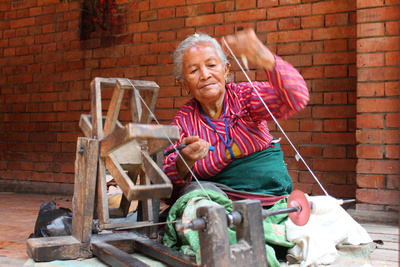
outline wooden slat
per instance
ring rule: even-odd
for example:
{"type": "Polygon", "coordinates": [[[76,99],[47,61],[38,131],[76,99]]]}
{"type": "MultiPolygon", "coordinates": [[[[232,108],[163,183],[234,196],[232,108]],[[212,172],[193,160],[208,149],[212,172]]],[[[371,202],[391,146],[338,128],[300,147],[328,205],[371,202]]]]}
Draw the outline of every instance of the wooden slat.
{"type": "Polygon", "coordinates": [[[27,240],[27,253],[29,257],[38,262],[46,261],[63,260],[72,260],[80,258],[88,258],[92,257],[92,253],[90,249],[90,243],[82,243],[76,239],[72,236],[54,236],[56,237],[36,238],[31,238],[27,240]]]}
{"type": "Polygon", "coordinates": [[[111,101],[108,110],[106,120],[104,126],[104,136],[106,136],[110,133],[113,132],[117,123],[118,118],[124,93],[125,91],[122,87],[118,80],[117,80],[113,93],[111,101]]]}
{"type": "Polygon", "coordinates": [[[172,186],[171,184],[165,184],[139,185],[135,186],[131,180],[119,164],[115,157],[111,155],[106,158],[106,164],[107,168],[129,201],[136,200],[148,199],[159,198],[167,198],[171,194],[172,186]]]}
{"type": "Polygon", "coordinates": [[[98,174],[97,185],[97,195],[96,199],[97,203],[97,215],[99,220],[99,224],[105,224],[110,222],[109,219],[109,210],[107,192],[106,171],[106,166],[105,161],[103,158],[99,158],[98,174]]]}
{"type": "Polygon", "coordinates": [[[82,114],[80,118],[79,125],[82,130],[84,134],[87,138],[93,138],[93,131],[91,121],[91,116],[87,114],[82,114]]]}
{"type": "Polygon", "coordinates": [[[151,113],[154,113],[157,98],[158,94],[158,87],[157,90],[150,90],[144,91],[144,95],[143,99],[146,104],[148,108],[144,108],[140,122],[144,124],[150,124],[153,118],[149,115],[151,115],[151,113]]]}
{"type": "Polygon", "coordinates": [[[106,157],[111,153],[125,144],[133,140],[138,139],[144,140],[153,139],[166,139],[167,137],[175,139],[179,138],[179,130],[175,127],[163,125],[146,125],[129,123],[125,127],[121,129],[117,129],[101,141],[100,148],[100,157],[106,157]]]}
{"type": "Polygon", "coordinates": [[[133,170],[135,169],[142,164],[141,151],[141,149],[139,145],[136,140],[134,140],[122,146],[116,150],[112,153],[111,153],[117,160],[124,170],[133,170]]]}
{"type": "MultiPolygon", "coordinates": [[[[145,151],[142,151],[143,163],[144,170],[145,172],[147,177],[155,184],[171,184],[170,180],[154,161],[145,151]]],[[[172,184],[171,187],[172,189],[172,184]]]]}
{"type": "Polygon", "coordinates": [[[92,229],[94,206],[98,159],[99,147],[99,140],[85,138],[79,137],[77,144],[77,149],[75,165],[74,199],[72,225],[72,235],[79,241],[83,243],[90,242],[90,240],[92,229]]]}
{"type": "Polygon", "coordinates": [[[130,106],[132,118],[132,122],[135,123],[140,123],[142,116],[142,108],[141,101],[139,95],[139,93],[137,89],[134,89],[130,91],[129,96],[130,102],[130,106]]]}
{"type": "Polygon", "coordinates": [[[102,78],[95,78],[91,83],[91,110],[92,120],[93,138],[99,140],[103,139],[104,135],[103,130],[102,111],[101,94],[101,86],[102,78]]]}

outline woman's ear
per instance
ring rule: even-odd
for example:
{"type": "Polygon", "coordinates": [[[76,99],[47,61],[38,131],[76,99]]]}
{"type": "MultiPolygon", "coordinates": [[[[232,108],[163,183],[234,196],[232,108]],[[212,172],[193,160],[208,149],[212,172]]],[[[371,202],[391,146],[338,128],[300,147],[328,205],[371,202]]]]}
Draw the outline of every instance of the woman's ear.
{"type": "Polygon", "coordinates": [[[228,77],[229,72],[230,70],[231,64],[228,62],[225,66],[224,70],[225,68],[225,79],[229,78],[228,77]]]}
{"type": "Polygon", "coordinates": [[[189,92],[186,82],[182,79],[176,79],[176,81],[185,91],[188,96],[190,94],[190,90],[189,92]]]}

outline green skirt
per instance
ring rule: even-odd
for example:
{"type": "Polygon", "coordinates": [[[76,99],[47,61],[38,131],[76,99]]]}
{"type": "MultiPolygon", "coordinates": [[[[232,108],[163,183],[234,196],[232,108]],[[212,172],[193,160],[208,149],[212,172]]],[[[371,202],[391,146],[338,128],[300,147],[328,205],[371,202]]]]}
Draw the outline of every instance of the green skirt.
{"type": "Polygon", "coordinates": [[[242,191],[250,193],[263,194],[278,196],[286,195],[291,193],[293,188],[293,184],[288,172],[287,167],[283,159],[283,153],[278,142],[272,146],[266,149],[241,158],[235,159],[218,174],[212,178],[206,180],[218,183],[223,184],[235,190],[242,191]]]}

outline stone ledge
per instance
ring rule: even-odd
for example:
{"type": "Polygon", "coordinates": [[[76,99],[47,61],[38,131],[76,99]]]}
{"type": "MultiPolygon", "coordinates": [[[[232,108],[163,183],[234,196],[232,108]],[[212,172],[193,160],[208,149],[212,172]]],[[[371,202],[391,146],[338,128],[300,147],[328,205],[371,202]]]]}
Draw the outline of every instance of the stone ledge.
{"type": "Polygon", "coordinates": [[[348,214],[356,221],[359,223],[373,223],[387,225],[399,225],[399,213],[397,212],[374,211],[366,210],[365,210],[347,209],[348,214]]]}
{"type": "Polygon", "coordinates": [[[0,180],[0,192],[9,192],[27,194],[31,194],[54,195],[73,195],[74,191],[74,184],[66,184],[56,183],[44,182],[26,181],[4,180],[0,180]]]}

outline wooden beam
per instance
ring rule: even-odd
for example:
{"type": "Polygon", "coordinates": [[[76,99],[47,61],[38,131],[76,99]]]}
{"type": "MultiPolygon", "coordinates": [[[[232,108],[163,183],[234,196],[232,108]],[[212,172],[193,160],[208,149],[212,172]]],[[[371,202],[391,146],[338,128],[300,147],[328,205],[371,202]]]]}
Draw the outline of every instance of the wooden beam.
{"type": "Polygon", "coordinates": [[[79,125],[82,130],[84,134],[87,138],[93,138],[93,131],[91,121],[91,116],[87,114],[82,114],[80,118],[79,125]]]}
{"type": "Polygon", "coordinates": [[[170,180],[166,175],[148,154],[147,152],[143,151],[142,152],[143,163],[144,171],[145,173],[154,184],[171,184],[170,180]]]}
{"type": "Polygon", "coordinates": [[[117,123],[120,110],[123,97],[125,91],[122,87],[118,80],[117,80],[113,93],[111,101],[108,110],[106,120],[104,126],[104,136],[106,136],[110,133],[114,131],[115,128],[117,123]]]}
{"type": "Polygon", "coordinates": [[[49,261],[60,260],[71,260],[81,258],[88,258],[92,257],[92,253],[90,247],[90,243],[82,243],[76,239],[72,236],[53,236],[55,237],[37,238],[29,238],[27,241],[27,253],[30,258],[37,262],[49,261]]]}
{"type": "Polygon", "coordinates": [[[79,137],[77,144],[77,149],[75,165],[74,199],[72,225],[72,235],[78,240],[83,243],[90,242],[90,240],[92,229],[95,193],[97,173],[97,168],[99,155],[99,142],[98,140],[79,137]]]}
{"type": "Polygon", "coordinates": [[[168,136],[171,139],[179,139],[179,131],[177,127],[162,125],[154,125],[148,124],[146,125],[130,123],[121,129],[117,129],[114,131],[101,141],[100,148],[100,156],[105,157],[117,149],[129,142],[136,139],[142,140],[144,139],[148,140],[155,139],[167,139],[168,136]]]}

